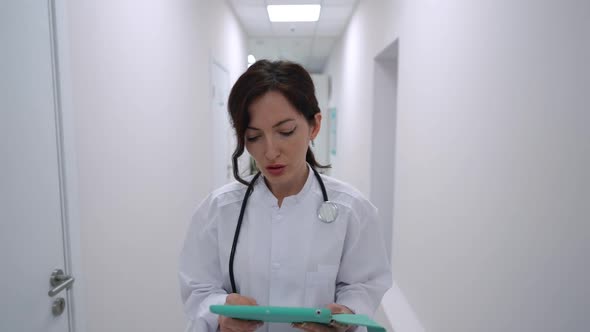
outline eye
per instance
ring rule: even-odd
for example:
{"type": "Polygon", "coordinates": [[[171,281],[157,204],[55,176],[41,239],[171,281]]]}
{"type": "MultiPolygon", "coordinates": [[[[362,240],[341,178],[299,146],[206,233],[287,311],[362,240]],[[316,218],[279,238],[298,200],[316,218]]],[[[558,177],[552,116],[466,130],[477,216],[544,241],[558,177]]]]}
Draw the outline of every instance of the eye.
{"type": "Polygon", "coordinates": [[[289,131],[282,131],[279,133],[283,136],[287,137],[292,135],[296,129],[296,127],[291,130],[289,131]]]}
{"type": "Polygon", "coordinates": [[[246,140],[249,142],[254,142],[261,136],[257,135],[259,136],[246,137],[246,140]]]}

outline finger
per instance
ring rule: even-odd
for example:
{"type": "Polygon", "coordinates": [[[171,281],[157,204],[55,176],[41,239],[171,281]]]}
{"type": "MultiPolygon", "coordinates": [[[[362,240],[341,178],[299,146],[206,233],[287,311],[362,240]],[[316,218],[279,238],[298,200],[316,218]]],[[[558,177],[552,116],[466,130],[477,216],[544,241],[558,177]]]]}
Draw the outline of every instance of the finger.
{"type": "Polygon", "coordinates": [[[257,303],[255,299],[249,297],[245,297],[244,299],[246,302],[246,304],[251,305],[257,305],[257,303]]]}
{"type": "Polygon", "coordinates": [[[337,314],[345,312],[344,308],[340,305],[335,303],[331,303],[326,306],[326,308],[330,310],[332,314],[337,314]]]}
{"type": "Polygon", "coordinates": [[[329,326],[320,324],[306,322],[304,323],[297,323],[291,325],[294,327],[305,331],[312,332],[329,332],[336,331],[335,329],[329,326]]]}
{"type": "Polygon", "coordinates": [[[293,323],[292,326],[293,327],[300,330],[305,331],[310,331],[309,328],[306,323],[293,323]]]}
{"type": "Polygon", "coordinates": [[[345,331],[351,326],[347,325],[334,321],[333,320],[330,324],[330,326],[332,326],[338,331],[345,331]]]}
{"type": "Polygon", "coordinates": [[[352,310],[351,310],[347,307],[346,306],[335,303],[331,303],[326,306],[333,314],[342,314],[340,313],[349,314],[353,314],[352,310]]]}
{"type": "Polygon", "coordinates": [[[346,328],[349,326],[335,321],[332,321],[330,324],[330,326],[332,326],[336,328],[346,328]]]}
{"type": "Polygon", "coordinates": [[[232,293],[227,296],[226,300],[226,304],[239,305],[257,305],[257,304],[256,300],[250,297],[240,295],[236,293],[232,293]]]}
{"type": "Polygon", "coordinates": [[[240,300],[241,304],[246,305],[257,305],[257,303],[255,299],[247,296],[240,296],[240,300]]]}
{"type": "Polygon", "coordinates": [[[250,324],[249,325],[252,329],[252,331],[255,331],[262,327],[262,326],[264,323],[260,321],[249,321],[250,324]]]}
{"type": "Polygon", "coordinates": [[[235,326],[232,324],[232,320],[234,319],[228,317],[222,316],[222,318],[219,322],[219,324],[220,332],[238,332],[235,330],[235,326]]]}
{"type": "Polygon", "coordinates": [[[262,322],[258,321],[243,320],[235,319],[234,319],[232,323],[232,328],[236,331],[254,331],[259,328],[262,324],[262,322]]]}
{"type": "Polygon", "coordinates": [[[237,332],[235,331],[230,327],[224,324],[220,324],[219,329],[220,332],[237,332]]]}

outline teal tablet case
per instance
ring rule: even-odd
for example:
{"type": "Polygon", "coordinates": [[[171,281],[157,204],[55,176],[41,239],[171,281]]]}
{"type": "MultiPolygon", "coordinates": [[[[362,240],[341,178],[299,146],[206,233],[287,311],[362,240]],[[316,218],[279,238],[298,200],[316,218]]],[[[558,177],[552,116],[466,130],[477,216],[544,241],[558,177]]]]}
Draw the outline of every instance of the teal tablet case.
{"type": "Polygon", "coordinates": [[[349,314],[332,314],[329,309],[325,309],[298,307],[253,306],[237,305],[211,305],[210,311],[216,314],[239,319],[269,322],[280,323],[296,323],[311,322],[323,324],[329,324],[334,321],[346,325],[366,326],[369,332],[386,332],[384,328],[365,315],[349,314]]]}

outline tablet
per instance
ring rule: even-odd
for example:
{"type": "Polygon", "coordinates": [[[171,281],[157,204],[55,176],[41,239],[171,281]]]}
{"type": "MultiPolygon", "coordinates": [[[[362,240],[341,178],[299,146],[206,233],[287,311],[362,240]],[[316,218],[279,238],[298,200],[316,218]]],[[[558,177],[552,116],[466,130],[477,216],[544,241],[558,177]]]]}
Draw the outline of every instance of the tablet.
{"type": "Polygon", "coordinates": [[[226,305],[211,305],[209,310],[213,313],[225,316],[239,319],[281,323],[293,323],[312,322],[325,324],[329,324],[332,320],[332,315],[330,310],[325,308],[284,307],[270,306],[227,305],[226,305]]]}
{"type": "Polygon", "coordinates": [[[330,324],[334,321],[346,325],[366,326],[368,332],[386,332],[384,328],[367,316],[355,314],[332,314],[330,310],[326,308],[285,307],[267,306],[226,305],[211,305],[209,310],[213,313],[229,317],[238,319],[278,323],[297,323],[310,322],[324,324],[330,324]]]}

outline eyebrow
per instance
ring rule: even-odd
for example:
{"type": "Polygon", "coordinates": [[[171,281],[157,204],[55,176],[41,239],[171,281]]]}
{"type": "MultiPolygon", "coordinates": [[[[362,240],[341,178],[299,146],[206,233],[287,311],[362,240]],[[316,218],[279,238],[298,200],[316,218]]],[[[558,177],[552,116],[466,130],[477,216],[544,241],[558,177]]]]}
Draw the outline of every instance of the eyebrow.
{"type": "MultiPolygon", "coordinates": [[[[282,125],[283,124],[291,121],[295,121],[295,119],[286,119],[284,120],[283,120],[274,125],[273,124],[273,128],[275,128],[282,125]]],[[[260,129],[253,127],[249,126],[245,129],[257,130],[261,130],[260,129]]]]}

